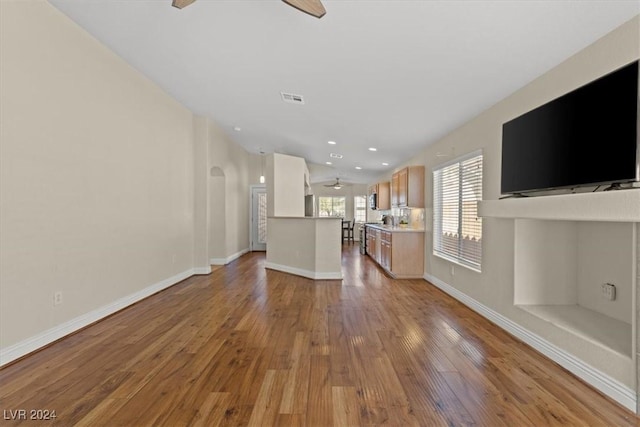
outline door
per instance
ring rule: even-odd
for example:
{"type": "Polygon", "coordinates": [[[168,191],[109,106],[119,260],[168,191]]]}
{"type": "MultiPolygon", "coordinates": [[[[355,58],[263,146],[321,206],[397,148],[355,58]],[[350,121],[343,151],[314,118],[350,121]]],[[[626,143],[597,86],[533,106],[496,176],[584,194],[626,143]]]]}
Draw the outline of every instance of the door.
{"type": "Polygon", "coordinates": [[[267,231],[267,201],[266,186],[252,186],[251,191],[251,251],[266,251],[267,231]]]}

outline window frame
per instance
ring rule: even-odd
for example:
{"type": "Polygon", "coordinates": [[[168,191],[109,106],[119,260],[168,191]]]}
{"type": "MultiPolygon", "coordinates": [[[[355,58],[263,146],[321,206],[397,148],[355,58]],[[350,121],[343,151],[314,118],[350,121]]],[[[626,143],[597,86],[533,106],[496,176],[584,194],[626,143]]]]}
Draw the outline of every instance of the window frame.
{"type": "Polygon", "coordinates": [[[321,217],[326,217],[345,218],[347,209],[346,206],[346,196],[318,196],[318,216],[321,217]],[[321,199],[330,199],[332,200],[331,205],[331,211],[333,212],[337,211],[334,209],[335,203],[334,204],[335,199],[343,199],[344,207],[344,213],[341,217],[341,215],[324,215],[322,214],[321,205],[321,199]]]}
{"type": "Polygon", "coordinates": [[[366,223],[367,207],[367,195],[355,195],[353,198],[353,216],[354,222],[359,223],[366,223]],[[357,200],[358,198],[362,198],[363,204],[362,202],[362,207],[359,207],[357,200]],[[358,212],[364,217],[360,222],[358,219],[358,212]]]}
{"type": "Polygon", "coordinates": [[[476,220],[480,222],[479,228],[480,230],[479,259],[478,263],[463,256],[462,245],[463,245],[462,232],[465,222],[464,214],[463,177],[463,172],[462,163],[480,156],[480,165],[482,169],[479,182],[480,186],[480,194],[476,201],[483,201],[484,163],[483,151],[479,149],[451,160],[437,165],[432,168],[433,189],[433,230],[432,251],[433,255],[474,271],[480,273],[482,272],[482,241],[483,229],[482,218],[477,215],[477,206],[476,209],[476,220]],[[442,248],[442,241],[438,246],[438,236],[442,236],[443,220],[443,213],[438,211],[443,205],[442,201],[435,200],[438,196],[443,194],[443,189],[437,189],[438,181],[436,174],[441,171],[456,164],[459,165],[457,194],[453,197],[458,198],[457,217],[457,255],[450,254],[442,248]],[[441,224],[436,223],[440,219],[441,224]]]}

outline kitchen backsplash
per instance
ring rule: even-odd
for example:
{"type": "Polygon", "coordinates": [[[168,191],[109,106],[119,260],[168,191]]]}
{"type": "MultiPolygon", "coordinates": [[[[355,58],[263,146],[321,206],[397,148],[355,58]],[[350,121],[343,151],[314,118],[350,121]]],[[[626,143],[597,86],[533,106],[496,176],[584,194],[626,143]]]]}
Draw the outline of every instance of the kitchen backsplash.
{"type": "Polygon", "coordinates": [[[394,219],[394,224],[396,225],[400,224],[401,220],[404,219],[407,221],[409,227],[414,228],[425,228],[425,210],[421,208],[393,208],[389,210],[381,210],[375,211],[377,216],[378,217],[372,220],[382,220],[384,216],[392,216],[394,219]]]}

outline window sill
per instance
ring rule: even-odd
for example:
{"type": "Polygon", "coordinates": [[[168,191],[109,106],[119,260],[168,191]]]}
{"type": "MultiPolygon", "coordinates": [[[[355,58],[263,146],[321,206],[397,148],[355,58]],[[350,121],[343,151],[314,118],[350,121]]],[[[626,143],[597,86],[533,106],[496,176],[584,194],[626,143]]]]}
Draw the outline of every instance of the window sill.
{"type": "Polygon", "coordinates": [[[449,257],[433,251],[433,255],[439,258],[450,262],[457,265],[465,268],[476,273],[482,273],[481,269],[470,266],[461,262],[457,259],[452,257],[449,257]]]}

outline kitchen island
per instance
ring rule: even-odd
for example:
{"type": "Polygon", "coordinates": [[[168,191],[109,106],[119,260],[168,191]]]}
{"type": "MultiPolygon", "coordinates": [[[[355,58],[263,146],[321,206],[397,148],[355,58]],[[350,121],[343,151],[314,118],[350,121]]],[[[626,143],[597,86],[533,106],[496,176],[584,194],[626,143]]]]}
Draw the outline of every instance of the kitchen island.
{"type": "Polygon", "coordinates": [[[341,260],[341,218],[333,217],[268,217],[267,222],[267,246],[265,267],[317,280],[322,279],[342,279],[341,260]]]}
{"type": "Polygon", "coordinates": [[[366,253],[380,265],[391,277],[400,279],[417,278],[424,278],[424,256],[425,232],[424,228],[417,228],[397,226],[366,224],[366,253]]]}

